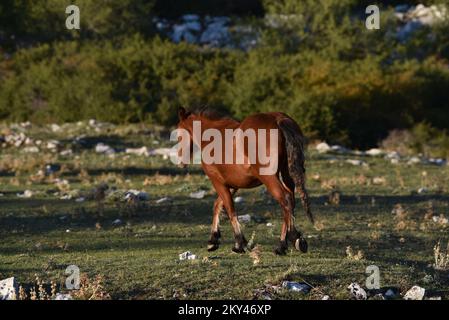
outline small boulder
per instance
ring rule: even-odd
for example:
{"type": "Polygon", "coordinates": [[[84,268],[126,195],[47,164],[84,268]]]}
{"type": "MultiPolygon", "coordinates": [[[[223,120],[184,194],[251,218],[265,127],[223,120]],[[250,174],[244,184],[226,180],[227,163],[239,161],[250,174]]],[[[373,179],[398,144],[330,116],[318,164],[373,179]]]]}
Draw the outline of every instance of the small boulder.
{"type": "Polygon", "coordinates": [[[425,289],[421,287],[415,285],[409,291],[408,290],[404,296],[404,299],[407,300],[423,300],[425,293],[425,289]]]}

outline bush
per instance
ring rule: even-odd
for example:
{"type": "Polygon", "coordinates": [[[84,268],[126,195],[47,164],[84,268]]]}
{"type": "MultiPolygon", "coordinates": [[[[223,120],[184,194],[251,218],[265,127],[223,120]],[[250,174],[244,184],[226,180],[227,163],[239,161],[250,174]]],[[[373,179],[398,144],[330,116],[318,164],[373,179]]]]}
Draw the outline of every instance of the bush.
{"type": "Polygon", "coordinates": [[[433,127],[427,123],[423,122],[416,125],[410,130],[395,130],[391,131],[386,139],[380,145],[387,150],[396,151],[404,155],[408,155],[420,153],[427,157],[436,157],[449,159],[449,136],[446,130],[440,130],[433,127]]]}
{"type": "Polygon", "coordinates": [[[175,120],[178,106],[211,105],[220,106],[221,101],[219,97],[223,95],[223,85],[231,74],[233,62],[232,56],[215,50],[201,52],[195,47],[184,43],[177,45],[158,39],[147,41],[138,35],[117,43],[110,41],[81,43],[76,41],[56,43],[52,45],[45,44],[31,49],[21,50],[15,55],[13,64],[0,75],[2,82],[0,89],[0,116],[14,121],[31,120],[39,122],[57,121],[76,121],[81,119],[90,118],[114,122],[134,122],[151,119],[166,124],[172,124],[175,120]]]}

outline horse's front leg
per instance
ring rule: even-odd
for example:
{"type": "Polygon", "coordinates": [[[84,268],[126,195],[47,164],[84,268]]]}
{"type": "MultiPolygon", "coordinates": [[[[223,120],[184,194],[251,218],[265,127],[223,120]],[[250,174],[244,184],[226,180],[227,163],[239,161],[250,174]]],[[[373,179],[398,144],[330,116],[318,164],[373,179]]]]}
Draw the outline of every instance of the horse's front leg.
{"type": "Polygon", "coordinates": [[[214,251],[218,249],[219,248],[220,240],[221,235],[219,227],[219,222],[220,214],[223,208],[223,203],[222,199],[218,196],[214,203],[213,214],[212,224],[211,229],[211,234],[209,242],[208,240],[208,245],[207,247],[208,251],[214,251]]]}
{"type": "Polygon", "coordinates": [[[245,251],[244,249],[248,243],[246,239],[241,231],[237,216],[235,210],[233,199],[233,195],[237,191],[236,189],[231,191],[228,187],[215,181],[214,186],[220,198],[222,199],[224,208],[225,208],[234,232],[235,244],[231,251],[238,253],[244,253],[245,251]]]}

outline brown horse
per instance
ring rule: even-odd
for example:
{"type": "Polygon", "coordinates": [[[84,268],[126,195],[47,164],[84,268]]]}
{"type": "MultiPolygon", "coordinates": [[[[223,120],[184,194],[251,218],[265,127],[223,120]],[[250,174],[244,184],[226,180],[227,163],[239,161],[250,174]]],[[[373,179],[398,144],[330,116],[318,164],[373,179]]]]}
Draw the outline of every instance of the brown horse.
{"type": "MultiPolygon", "coordinates": [[[[179,120],[178,129],[187,130],[190,136],[190,142],[199,145],[203,148],[209,143],[202,141],[194,141],[193,125],[195,120],[201,123],[201,133],[208,129],[216,129],[225,137],[225,129],[240,129],[244,131],[248,129],[258,130],[263,129],[267,130],[276,129],[280,132],[276,141],[265,141],[257,140],[256,148],[261,148],[260,143],[275,144],[277,154],[268,156],[276,156],[278,165],[275,174],[262,175],[260,169],[265,166],[259,162],[239,164],[234,163],[212,164],[201,161],[202,168],[215,188],[218,196],[214,204],[211,234],[208,244],[208,251],[218,250],[220,237],[219,220],[220,211],[224,208],[230,220],[234,232],[235,244],[232,250],[238,253],[243,253],[247,242],[241,230],[234,206],[233,196],[240,188],[253,188],[264,184],[268,191],[279,204],[283,213],[283,224],[281,230],[280,242],[274,252],[281,255],[285,254],[287,250],[287,241],[291,242],[298,251],[307,252],[307,242],[294,226],[295,191],[297,187],[306,214],[313,224],[313,218],[305,185],[304,152],[304,137],[297,123],[286,114],[278,112],[260,113],[249,116],[240,122],[226,117],[218,117],[206,111],[190,112],[181,107],[178,112],[179,120]]],[[[235,139],[230,150],[223,146],[223,154],[236,151],[235,139]]],[[[248,143],[245,139],[245,160],[248,155],[248,143]]]]}

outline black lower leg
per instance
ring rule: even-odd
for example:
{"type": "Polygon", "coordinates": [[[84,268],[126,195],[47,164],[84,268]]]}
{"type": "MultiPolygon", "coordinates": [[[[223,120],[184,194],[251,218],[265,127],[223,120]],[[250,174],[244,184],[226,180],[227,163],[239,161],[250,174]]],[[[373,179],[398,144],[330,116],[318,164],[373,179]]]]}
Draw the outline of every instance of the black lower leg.
{"type": "Polygon", "coordinates": [[[221,235],[219,228],[218,230],[213,232],[212,231],[210,239],[208,242],[208,248],[207,246],[208,251],[214,251],[218,249],[219,247],[221,235]]]}
{"type": "Polygon", "coordinates": [[[242,233],[237,235],[235,235],[235,244],[233,248],[232,249],[233,252],[239,253],[243,253],[245,252],[244,248],[247,246],[248,242],[242,233]]]}
{"type": "Polygon", "coordinates": [[[280,240],[278,246],[274,249],[274,253],[277,255],[285,255],[287,253],[288,245],[286,240],[280,240]]]}
{"type": "Polygon", "coordinates": [[[287,232],[287,237],[290,242],[294,245],[296,249],[304,253],[306,253],[308,249],[308,245],[307,242],[300,232],[299,232],[295,229],[293,229],[287,232]]]}

